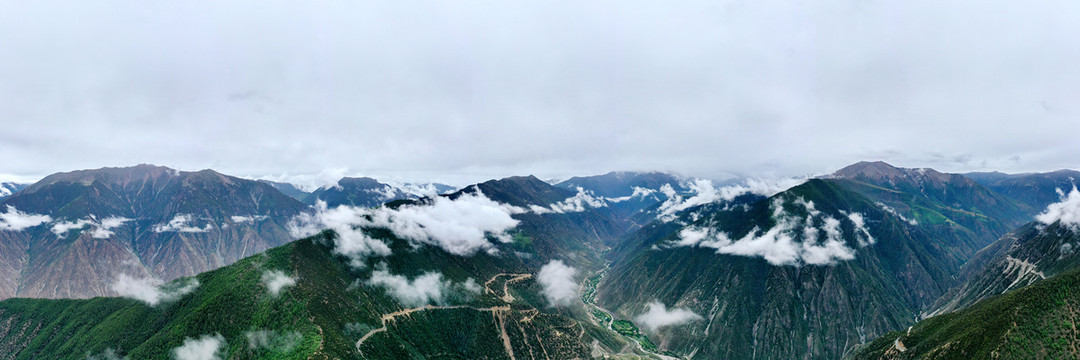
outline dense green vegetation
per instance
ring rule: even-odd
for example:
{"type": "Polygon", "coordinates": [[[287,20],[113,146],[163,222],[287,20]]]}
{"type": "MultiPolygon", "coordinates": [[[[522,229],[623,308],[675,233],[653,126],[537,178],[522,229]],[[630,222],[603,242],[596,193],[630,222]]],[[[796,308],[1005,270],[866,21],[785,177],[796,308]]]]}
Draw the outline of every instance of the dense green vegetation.
{"type": "MultiPolygon", "coordinates": [[[[97,298],[86,300],[9,299],[0,303],[0,353],[11,354],[13,359],[77,359],[111,350],[134,359],[166,359],[186,339],[219,334],[226,342],[222,354],[231,359],[299,359],[436,357],[461,359],[482,358],[509,358],[512,352],[521,358],[542,357],[537,351],[546,351],[544,356],[561,358],[588,357],[594,333],[602,333],[592,326],[580,324],[572,318],[572,312],[553,312],[529,304],[539,302],[534,281],[522,281],[511,285],[520,301],[508,304],[487,292],[474,296],[448,296],[445,308],[424,309],[384,322],[384,315],[408,310],[381,289],[356,281],[368,278],[372,268],[352,269],[321,244],[326,235],[297,241],[196,277],[201,285],[193,292],[175,301],[150,306],[135,300],[120,298],[97,298]],[[270,295],[260,279],[265,270],[280,270],[296,279],[296,285],[284,289],[279,296],[270,295]],[[284,337],[271,348],[252,348],[246,337],[257,330],[284,337]],[[359,348],[356,342],[366,335],[370,335],[359,348]]],[[[394,241],[395,255],[382,260],[393,273],[413,277],[427,269],[440,269],[450,281],[463,281],[468,277],[489,277],[504,271],[524,272],[528,269],[514,257],[467,259],[428,249],[411,249],[405,241],[394,241]]],[[[600,344],[622,345],[606,337],[600,344]]],[[[387,232],[373,231],[374,236],[389,236],[387,232]]],[[[619,348],[607,348],[608,352],[617,353],[619,348]]]]}
{"type": "Polygon", "coordinates": [[[981,301],[964,310],[926,319],[913,326],[909,333],[898,331],[891,332],[858,349],[850,358],[856,359],[1075,359],[1080,353],[1080,332],[1075,325],[1080,319],[1080,269],[1076,269],[1021,289],[981,301]]]}
{"type": "MultiPolygon", "coordinates": [[[[0,303],[0,353],[15,359],[78,359],[111,351],[135,359],[165,359],[187,339],[218,335],[225,343],[221,356],[232,359],[440,358],[445,359],[606,358],[657,358],[661,356],[738,359],[834,359],[846,354],[859,358],[1074,358],[1080,347],[1075,328],[1080,280],[1080,256],[1061,256],[1063,243],[1080,244],[1062,227],[1029,225],[984,248],[987,244],[1033,210],[954,175],[862,163],[855,175],[810,180],[771,198],[754,195],[692,207],[669,222],[654,222],[658,197],[566,214],[521,213],[509,243],[493,242],[499,254],[480,253],[470,257],[452,256],[435,247],[411,245],[384,229],[367,229],[366,235],[386,240],[394,255],[360,260],[361,266],[337,256],[328,247],[332,232],[295,242],[194,277],[202,284],[191,294],[152,307],[132,299],[47,300],[11,299],[0,303]],[[837,229],[855,257],[828,264],[775,265],[757,256],[716,252],[715,248],[671,246],[685,226],[714,226],[736,239],[777,226],[773,200],[780,198],[785,213],[796,219],[811,218],[809,209],[796,204],[796,199],[814,202],[816,210],[843,222],[837,229]],[[446,289],[438,300],[405,304],[369,280],[378,268],[411,280],[435,270],[450,284],[474,284],[446,289]],[[534,277],[540,266],[555,258],[578,268],[581,304],[552,308],[534,277]],[[900,333],[937,300],[955,295],[945,291],[972,278],[981,281],[959,309],[987,294],[1035,284],[980,303],[964,311],[930,318],[900,333]],[[688,310],[705,318],[645,331],[632,321],[653,301],[688,310]],[[268,270],[282,271],[298,281],[278,296],[270,295],[260,277],[268,270]],[[864,245],[848,213],[859,213],[876,242],[864,245]],[[250,342],[255,336],[273,337],[260,347],[250,342]],[[1068,273],[1043,282],[1035,280],[1063,272],[1068,273]],[[852,355],[853,346],[873,340],[852,355]],[[1028,277],[1014,282],[1016,270],[1028,277]]],[[[480,191],[494,200],[519,207],[550,204],[575,194],[576,186],[553,187],[534,177],[516,177],[482,183],[447,196],[480,191]]],[[[671,179],[653,174],[623,179],[616,173],[592,180],[575,179],[610,197],[633,194],[632,184],[658,185],[671,179]]],[[[385,205],[396,207],[425,201],[402,199],[385,205]]],[[[194,179],[212,181],[208,173],[194,179]]]]}
{"type": "Polygon", "coordinates": [[[612,324],[612,329],[622,335],[630,338],[638,342],[646,351],[655,352],[659,350],[657,346],[649,340],[647,336],[639,330],[633,322],[628,320],[615,320],[612,324]]]}
{"type": "MultiPolygon", "coordinates": [[[[296,266],[310,261],[296,262],[298,256],[316,256],[319,252],[302,251],[315,246],[309,240],[274,249],[262,255],[253,256],[231,266],[202,274],[197,277],[201,284],[194,292],[174,302],[163,303],[153,307],[135,300],[119,298],[96,298],[88,300],[60,300],[10,299],[0,303],[0,313],[3,319],[0,335],[3,345],[2,353],[13,354],[15,359],[71,359],[104,352],[107,348],[136,359],[162,359],[170,357],[172,349],[180,345],[184,339],[219,333],[227,340],[227,355],[238,358],[304,358],[315,355],[320,350],[341,350],[346,347],[328,340],[319,329],[324,323],[307,321],[311,317],[328,317],[329,308],[312,306],[324,296],[304,298],[315,291],[316,282],[300,282],[296,287],[276,297],[269,295],[259,280],[264,269],[277,269],[309,279],[316,277],[316,269],[296,266]],[[267,350],[249,349],[244,334],[259,329],[284,333],[300,332],[299,342],[286,349],[267,350]]],[[[315,358],[330,358],[334,356],[315,356],[315,358]]]]}

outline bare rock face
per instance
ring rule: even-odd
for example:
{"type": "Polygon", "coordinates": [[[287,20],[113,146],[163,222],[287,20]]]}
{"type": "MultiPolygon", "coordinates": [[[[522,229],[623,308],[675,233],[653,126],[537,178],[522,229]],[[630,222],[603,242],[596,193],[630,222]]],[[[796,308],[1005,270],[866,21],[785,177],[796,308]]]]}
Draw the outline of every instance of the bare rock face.
{"type": "Polygon", "coordinates": [[[0,227],[0,297],[82,298],[115,294],[111,287],[121,274],[134,278],[154,277],[167,280],[211,270],[292,240],[287,229],[288,220],[306,208],[304,204],[278,191],[268,184],[224,175],[210,170],[183,172],[159,166],[141,165],[133,167],[96,169],[54,174],[0,201],[0,213],[16,211],[26,216],[47,214],[49,221],[19,229],[0,227]]]}

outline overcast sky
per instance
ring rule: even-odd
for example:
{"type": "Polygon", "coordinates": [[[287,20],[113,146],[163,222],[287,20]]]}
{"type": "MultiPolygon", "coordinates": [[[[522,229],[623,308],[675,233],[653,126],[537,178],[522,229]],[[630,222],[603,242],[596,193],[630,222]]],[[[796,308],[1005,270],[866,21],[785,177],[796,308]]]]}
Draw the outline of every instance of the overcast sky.
{"type": "Polygon", "coordinates": [[[664,170],[705,177],[802,175],[828,172],[858,160],[883,160],[905,167],[932,167],[947,171],[1000,170],[1011,172],[1080,167],[1080,1],[876,1],[872,0],[639,2],[633,1],[64,1],[0,1],[0,173],[28,178],[77,169],[152,163],[187,170],[210,168],[238,176],[362,175],[462,183],[519,174],[553,177],[621,170],[664,170]]]}

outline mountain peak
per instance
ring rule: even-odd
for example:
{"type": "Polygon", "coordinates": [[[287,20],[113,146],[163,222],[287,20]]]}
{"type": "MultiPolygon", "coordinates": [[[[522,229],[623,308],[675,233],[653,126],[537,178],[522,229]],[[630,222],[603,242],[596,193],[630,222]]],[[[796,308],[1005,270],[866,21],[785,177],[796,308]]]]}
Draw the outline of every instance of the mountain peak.
{"type": "Polygon", "coordinates": [[[841,169],[826,177],[831,178],[854,180],[862,180],[877,183],[887,183],[894,184],[900,182],[915,182],[915,183],[927,181],[933,183],[939,183],[950,182],[954,177],[953,175],[940,172],[930,168],[903,168],[897,167],[882,161],[863,161],[848,166],[841,169]]]}
{"type": "Polygon", "coordinates": [[[526,176],[513,176],[495,180],[491,180],[468,186],[448,196],[453,199],[464,194],[471,194],[479,191],[492,200],[516,206],[545,205],[566,199],[574,194],[572,191],[554,186],[532,175],[526,176]]]}
{"type": "Polygon", "coordinates": [[[342,177],[337,183],[338,186],[350,186],[368,188],[381,187],[386,185],[373,178],[369,177],[342,177]]]}
{"type": "Polygon", "coordinates": [[[903,170],[885,162],[881,161],[862,161],[843,168],[833,173],[830,177],[851,179],[861,177],[865,177],[873,179],[893,178],[902,177],[905,175],[903,170]]]}
{"type": "Polygon", "coordinates": [[[179,175],[179,171],[166,167],[147,164],[141,164],[136,166],[124,167],[105,167],[97,169],[90,169],[56,173],[48,176],[25,189],[26,193],[31,193],[51,185],[59,183],[77,183],[88,186],[96,181],[115,183],[128,183],[179,175]]]}

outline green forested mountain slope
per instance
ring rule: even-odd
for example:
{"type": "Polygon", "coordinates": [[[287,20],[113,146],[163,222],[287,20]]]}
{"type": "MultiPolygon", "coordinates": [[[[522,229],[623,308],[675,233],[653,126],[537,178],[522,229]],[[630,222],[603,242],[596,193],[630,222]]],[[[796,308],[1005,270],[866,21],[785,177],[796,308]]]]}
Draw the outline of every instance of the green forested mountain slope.
{"type": "MultiPolygon", "coordinates": [[[[600,286],[597,303],[629,319],[644,312],[646,303],[656,300],[670,307],[678,306],[693,310],[704,319],[655,332],[662,347],[685,356],[734,359],[837,359],[850,347],[913,322],[919,310],[955,284],[951,274],[961,263],[936,249],[943,240],[885,210],[864,195],[850,190],[843,181],[815,179],[749,206],[735,207],[705,215],[685,228],[668,232],[652,230],[651,244],[615,264],[600,286]],[[728,248],[724,254],[713,248],[671,246],[686,228],[717,226],[728,232],[731,239],[761,240],[785,218],[804,219],[812,212],[797,203],[801,201],[814,203],[814,226],[820,227],[821,218],[846,219],[847,214],[858,213],[875,242],[859,245],[861,233],[850,220],[839,221],[844,245],[853,250],[852,258],[819,263],[774,264],[760,256],[748,256],[739,249],[728,248]],[[778,201],[786,214],[777,218],[778,201]],[[761,235],[754,239],[745,238],[751,233],[761,235]]],[[[804,226],[788,230],[797,250],[806,237],[804,226]]]]}
{"type": "Polygon", "coordinates": [[[1032,222],[1004,236],[999,240],[979,253],[970,263],[965,265],[965,272],[970,267],[972,273],[964,276],[967,281],[951,290],[926,311],[926,315],[935,315],[964,308],[982,299],[1026,286],[1054,275],[1080,267],[1080,255],[1075,251],[1080,244],[1080,236],[1065,225],[1058,223],[1048,225],[1032,222]]]}
{"type": "MultiPolygon", "coordinates": [[[[194,277],[200,284],[188,295],[153,306],[126,298],[97,298],[85,300],[8,299],[0,303],[0,352],[13,359],[80,359],[109,351],[135,359],[168,359],[186,341],[205,338],[220,344],[221,358],[252,359],[440,358],[469,359],[583,358],[627,348],[627,341],[585,319],[579,308],[547,308],[532,277],[536,268],[513,256],[502,257],[479,254],[471,258],[450,255],[433,248],[413,249],[402,240],[393,240],[395,255],[380,260],[384,265],[352,269],[324,244],[324,235],[295,242],[194,277]],[[435,302],[424,304],[403,302],[384,288],[365,281],[382,269],[414,280],[429,271],[438,271],[450,285],[435,302]],[[296,285],[283,287],[278,295],[272,294],[265,278],[268,271],[280,271],[294,280],[296,285]]],[[[387,239],[393,235],[375,230],[372,235],[387,239]]]]}
{"type": "Polygon", "coordinates": [[[1075,324],[1080,320],[1080,269],[1075,269],[1026,287],[980,301],[963,310],[933,317],[919,322],[907,330],[891,332],[860,348],[848,357],[852,359],[1075,359],[1080,353],[1080,332],[1075,324]]]}
{"type": "Polygon", "coordinates": [[[828,177],[841,182],[844,186],[871,199],[881,207],[938,238],[949,240],[933,244],[937,250],[948,254],[954,261],[965,262],[978,251],[1011,230],[1030,221],[1042,207],[1036,208],[997,193],[962,175],[942,173],[931,169],[898,168],[883,162],[861,162],[843,168],[828,177]]]}

